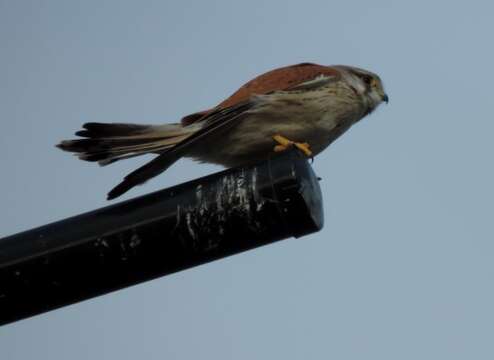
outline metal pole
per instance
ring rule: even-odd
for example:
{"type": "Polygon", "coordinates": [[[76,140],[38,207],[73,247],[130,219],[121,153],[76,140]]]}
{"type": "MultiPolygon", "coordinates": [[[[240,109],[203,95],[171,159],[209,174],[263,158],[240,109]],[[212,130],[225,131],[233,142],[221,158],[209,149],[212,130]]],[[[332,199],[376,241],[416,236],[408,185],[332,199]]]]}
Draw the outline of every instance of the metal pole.
{"type": "Polygon", "coordinates": [[[293,236],[298,237],[320,230],[323,225],[322,201],[318,181],[306,159],[296,151],[289,151],[259,164],[228,170],[113,205],[0,239],[0,325],[18,320],[129,286],[293,236]]]}

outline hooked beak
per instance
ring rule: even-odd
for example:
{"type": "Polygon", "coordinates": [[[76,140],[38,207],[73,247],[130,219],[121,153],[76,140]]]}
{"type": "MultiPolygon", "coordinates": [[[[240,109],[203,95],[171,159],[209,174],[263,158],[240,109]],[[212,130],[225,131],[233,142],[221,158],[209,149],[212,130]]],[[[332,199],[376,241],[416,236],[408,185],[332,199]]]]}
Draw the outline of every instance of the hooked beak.
{"type": "Polygon", "coordinates": [[[389,102],[389,98],[387,94],[383,94],[382,98],[383,99],[381,100],[387,104],[389,102]]]}

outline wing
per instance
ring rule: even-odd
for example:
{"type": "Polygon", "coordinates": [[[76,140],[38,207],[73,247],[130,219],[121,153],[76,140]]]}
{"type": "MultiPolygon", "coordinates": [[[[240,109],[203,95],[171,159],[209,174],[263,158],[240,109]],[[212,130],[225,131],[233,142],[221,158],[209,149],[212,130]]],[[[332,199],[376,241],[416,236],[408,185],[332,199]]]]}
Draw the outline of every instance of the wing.
{"type": "Polygon", "coordinates": [[[219,104],[219,107],[227,107],[248,99],[255,94],[267,94],[276,91],[293,89],[299,85],[312,80],[321,75],[334,78],[340,78],[340,71],[330,66],[324,66],[311,63],[303,63],[276,69],[263,74],[255,78],[244,85],[226,100],[219,104]]]}
{"type": "Polygon", "coordinates": [[[302,63],[272,70],[261,75],[246,83],[228,98],[219,104],[215,109],[203,111],[186,116],[182,120],[182,125],[188,125],[206,120],[209,114],[219,108],[226,108],[237,104],[249,100],[252,95],[260,95],[282,90],[295,90],[304,83],[312,83],[319,78],[320,79],[324,77],[334,80],[340,79],[340,71],[334,67],[319,65],[311,63],[302,63]]]}
{"type": "Polygon", "coordinates": [[[189,148],[206,137],[217,131],[226,129],[230,126],[235,124],[236,120],[242,117],[253,105],[251,101],[246,101],[233,106],[221,109],[217,109],[208,114],[203,121],[205,121],[205,125],[199,130],[167,151],[159,155],[154,159],[126,176],[123,181],[111,190],[108,194],[107,199],[110,200],[119,196],[136,186],[141,184],[163,172],[186,153],[189,148]]]}

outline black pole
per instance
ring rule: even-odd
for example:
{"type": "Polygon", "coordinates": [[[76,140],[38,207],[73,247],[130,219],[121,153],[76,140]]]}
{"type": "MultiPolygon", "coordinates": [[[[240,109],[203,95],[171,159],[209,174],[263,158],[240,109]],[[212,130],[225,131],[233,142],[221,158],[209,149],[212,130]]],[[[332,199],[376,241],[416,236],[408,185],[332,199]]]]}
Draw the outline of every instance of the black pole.
{"type": "Polygon", "coordinates": [[[0,239],[0,325],[18,320],[207,262],[293,236],[298,237],[320,230],[323,225],[322,201],[318,181],[306,159],[296,151],[290,151],[253,166],[231,169],[176,186],[0,239]]]}

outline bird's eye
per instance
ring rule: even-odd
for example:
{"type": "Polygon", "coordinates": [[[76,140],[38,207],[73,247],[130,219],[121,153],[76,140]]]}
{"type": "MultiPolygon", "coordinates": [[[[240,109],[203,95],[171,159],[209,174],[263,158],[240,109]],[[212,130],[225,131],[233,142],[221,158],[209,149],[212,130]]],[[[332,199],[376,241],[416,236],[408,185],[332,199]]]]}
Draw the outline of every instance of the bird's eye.
{"type": "Polygon", "coordinates": [[[372,85],[373,81],[373,78],[370,76],[366,75],[362,75],[362,80],[363,80],[365,84],[370,85],[368,86],[372,85]]]}

